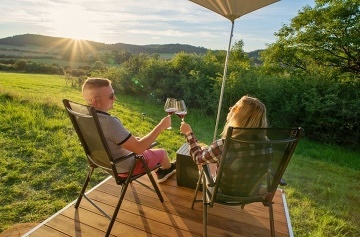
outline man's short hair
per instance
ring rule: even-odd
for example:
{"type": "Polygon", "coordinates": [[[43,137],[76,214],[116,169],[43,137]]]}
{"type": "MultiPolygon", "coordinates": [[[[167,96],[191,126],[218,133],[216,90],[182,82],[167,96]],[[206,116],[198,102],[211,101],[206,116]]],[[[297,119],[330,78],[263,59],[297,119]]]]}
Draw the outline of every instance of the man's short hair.
{"type": "Polygon", "coordinates": [[[85,99],[88,104],[91,104],[91,101],[94,96],[96,96],[96,89],[102,88],[103,87],[107,87],[111,85],[111,81],[109,79],[103,78],[87,78],[83,84],[82,87],[82,94],[84,99],[85,99]]]}
{"type": "Polygon", "coordinates": [[[107,86],[111,85],[111,81],[109,79],[105,78],[87,78],[83,84],[82,88],[82,92],[84,92],[84,89],[94,89],[103,87],[107,87],[107,86]]]}

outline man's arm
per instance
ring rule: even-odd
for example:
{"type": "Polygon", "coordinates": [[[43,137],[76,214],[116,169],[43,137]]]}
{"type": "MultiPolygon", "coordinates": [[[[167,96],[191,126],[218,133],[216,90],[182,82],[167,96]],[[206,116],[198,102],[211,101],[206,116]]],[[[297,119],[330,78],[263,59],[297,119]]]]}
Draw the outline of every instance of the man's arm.
{"type": "Polygon", "coordinates": [[[171,118],[172,117],[168,116],[163,118],[155,128],[149,133],[145,136],[139,139],[132,135],[127,141],[120,145],[124,148],[135,153],[140,154],[150,147],[151,144],[153,143],[163,130],[171,126],[171,118]]]}

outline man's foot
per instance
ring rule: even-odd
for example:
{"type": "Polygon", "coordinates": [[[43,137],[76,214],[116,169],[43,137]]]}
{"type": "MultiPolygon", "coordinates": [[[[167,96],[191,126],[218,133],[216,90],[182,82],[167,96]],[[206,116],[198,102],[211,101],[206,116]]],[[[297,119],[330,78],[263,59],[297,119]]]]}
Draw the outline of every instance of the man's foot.
{"type": "Polygon", "coordinates": [[[176,173],[176,162],[172,163],[171,162],[171,167],[168,169],[162,169],[160,167],[156,173],[157,175],[157,183],[161,183],[167,180],[172,174],[176,173]]]}

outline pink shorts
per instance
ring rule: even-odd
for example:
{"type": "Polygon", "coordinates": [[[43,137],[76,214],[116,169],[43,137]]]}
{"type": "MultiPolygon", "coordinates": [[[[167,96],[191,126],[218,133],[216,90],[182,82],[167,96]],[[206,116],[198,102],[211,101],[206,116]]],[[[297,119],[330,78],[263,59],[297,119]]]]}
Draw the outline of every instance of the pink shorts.
{"type": "MultiPolygon", "coordinates": [[[[150,150],[145,150],[142,155],[144,156],[144,159],[150,169],[151,169],[159,164],[161,164],[162,161],[165,157],[165,150],[163,149],[148,149],[150,150]]],[[[146,172],[146,171],[141,162],[139,161],[137,161],[137,163],[133,173],[133,175],[146,172]]]]}

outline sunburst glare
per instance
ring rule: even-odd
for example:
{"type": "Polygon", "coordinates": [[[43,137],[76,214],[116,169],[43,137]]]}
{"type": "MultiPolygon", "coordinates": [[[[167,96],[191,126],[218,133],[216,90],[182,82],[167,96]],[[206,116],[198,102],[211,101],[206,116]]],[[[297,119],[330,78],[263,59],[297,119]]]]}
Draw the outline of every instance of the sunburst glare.
{"type": "Polygon", "coordinates": [[[81,6],[77,5],[73,5],[70,7],[65,7],[53,8],[49,11],[45,13],[46,15],[46,19],[49,30],[53,32],[53,34],[58,36],[81,40],[80,39],[94,39],[94,34],[98,34],[101,30],[99,25],[96,20],[96,16],[81,6]]]}

